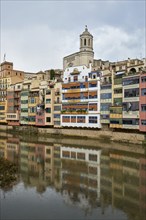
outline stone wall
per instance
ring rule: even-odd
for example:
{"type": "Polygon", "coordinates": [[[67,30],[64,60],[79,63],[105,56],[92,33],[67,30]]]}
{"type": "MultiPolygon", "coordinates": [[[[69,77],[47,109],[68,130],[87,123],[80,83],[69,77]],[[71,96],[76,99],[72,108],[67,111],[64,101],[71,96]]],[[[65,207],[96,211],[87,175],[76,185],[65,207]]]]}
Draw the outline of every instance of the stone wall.
{"type": "Polygon", "coordinates": [[[34,134],[32,133],[55,135],[60,135],[71,137],[76,137],[80,138],[81,137],[85,139],[88,138],[99,139],[99,140],[123,142],[127,143],[142,144],[145,140],[146,142],[146,134],[134,133],[119,132],[115,131],[99,130],[83,129],[75,128],[77,129],[66,128],[68,129],[62,128],[39,128],[31,126],[16,126],[13,128],[12,126],[0,125],[0,129],[1,133],[3,131],[13,130],[17,132],[18,131],[25,131],[23,132],[34,134]]]}
{"type": "Polygon", "coordinates": [[[120,132],[107,131],[97,130],[73,129],[63,129],[45,128],[38,128],[38,132],[40,133],[47,134],[51,134],[55,135],[59,134],[60,135],[81,137],[88,138],[101,139],[114,141],[125,142],[129,143],[142,144],[142,143],[145,139],[145,135],[143,134],[130,133],[120,132]]]}

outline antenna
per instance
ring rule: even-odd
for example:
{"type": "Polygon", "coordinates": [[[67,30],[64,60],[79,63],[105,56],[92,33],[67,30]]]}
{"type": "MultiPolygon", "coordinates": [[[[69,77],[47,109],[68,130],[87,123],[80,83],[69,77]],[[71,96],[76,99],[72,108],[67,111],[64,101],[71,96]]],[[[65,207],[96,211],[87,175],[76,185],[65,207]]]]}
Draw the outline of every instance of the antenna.
{"type": "Polygon", "coordinates": [[[6,53],[4,53],[3,62],[7,61],[6,60],[6,53]]]}

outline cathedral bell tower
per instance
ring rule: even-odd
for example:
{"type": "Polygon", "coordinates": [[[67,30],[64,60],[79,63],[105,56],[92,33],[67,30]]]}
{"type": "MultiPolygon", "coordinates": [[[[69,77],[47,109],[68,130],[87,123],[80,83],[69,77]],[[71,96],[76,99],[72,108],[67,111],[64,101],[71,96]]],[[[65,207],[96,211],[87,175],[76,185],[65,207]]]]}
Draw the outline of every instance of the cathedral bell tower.
{"type": "Polygon", "coordinates": [[[94,52],[93,51],[93,36],[90,34],[88,30],[87,25],[85,26],[85,30],[80,36],[80,50],[81,52],[86,51],[94,52]]]}

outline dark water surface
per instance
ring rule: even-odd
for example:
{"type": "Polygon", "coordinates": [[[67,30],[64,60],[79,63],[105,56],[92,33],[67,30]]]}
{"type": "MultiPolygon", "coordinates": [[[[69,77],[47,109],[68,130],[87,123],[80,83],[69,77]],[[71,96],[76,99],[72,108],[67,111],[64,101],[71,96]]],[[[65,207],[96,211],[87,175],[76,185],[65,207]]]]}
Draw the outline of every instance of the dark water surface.
{"type": "Polygon", "coordinates": [[[50,139],[34,141],[33,138],[29,141],[23,138],[10,136],[0,138],[0,156],[18,165],[18,179],[11,187],[4,189],[0,189],[0,220],[41,220],[50,219],[54,220],[65,219],[69,220],[73,219],[119,220],[146,220],[146,159],[144,146],[129,146],[117,144],[113,145],[106,143],[99,143],[95,140],[82,141],[76,140],[50,139]]]}

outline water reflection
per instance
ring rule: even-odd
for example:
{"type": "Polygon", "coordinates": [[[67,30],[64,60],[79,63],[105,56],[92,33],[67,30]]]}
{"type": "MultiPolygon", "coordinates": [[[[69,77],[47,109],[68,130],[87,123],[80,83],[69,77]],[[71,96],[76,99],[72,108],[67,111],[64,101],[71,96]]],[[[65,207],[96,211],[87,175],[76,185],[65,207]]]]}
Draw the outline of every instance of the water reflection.
{"type": "MultiPolygon", "coordinates": [[[[37,193],[41,195],[47,194],[48,189],[54,189],[60,195],[65,205],[63,209],[66,213],[69,205],[73,210],[73,206],[83,211],[85,216],[81,216],[81,213],[77,215],[75,219],[88,217],[87,219],[114,219],[119,219],[120,214],[121,219],[136,220],[144,220],[146,217],[146,160],[144,151],[141,149],[136,153],[128,151],[103,149],[102,146],[96,149],[91,146],[85,146],[67,145],[51,142],[37,143],[25,141],[18,138],[9,137],[7,138],[0,138],[0,156],[9,160],[19,166],[20,178],[20,182],[23,183],[26,190],[35,188],[37,193]]],[[[59,217],[55,219],[61,219],[61,216],[59,217]]],[[[71,215],[69,219],[73,219],[71,215]]]]}

